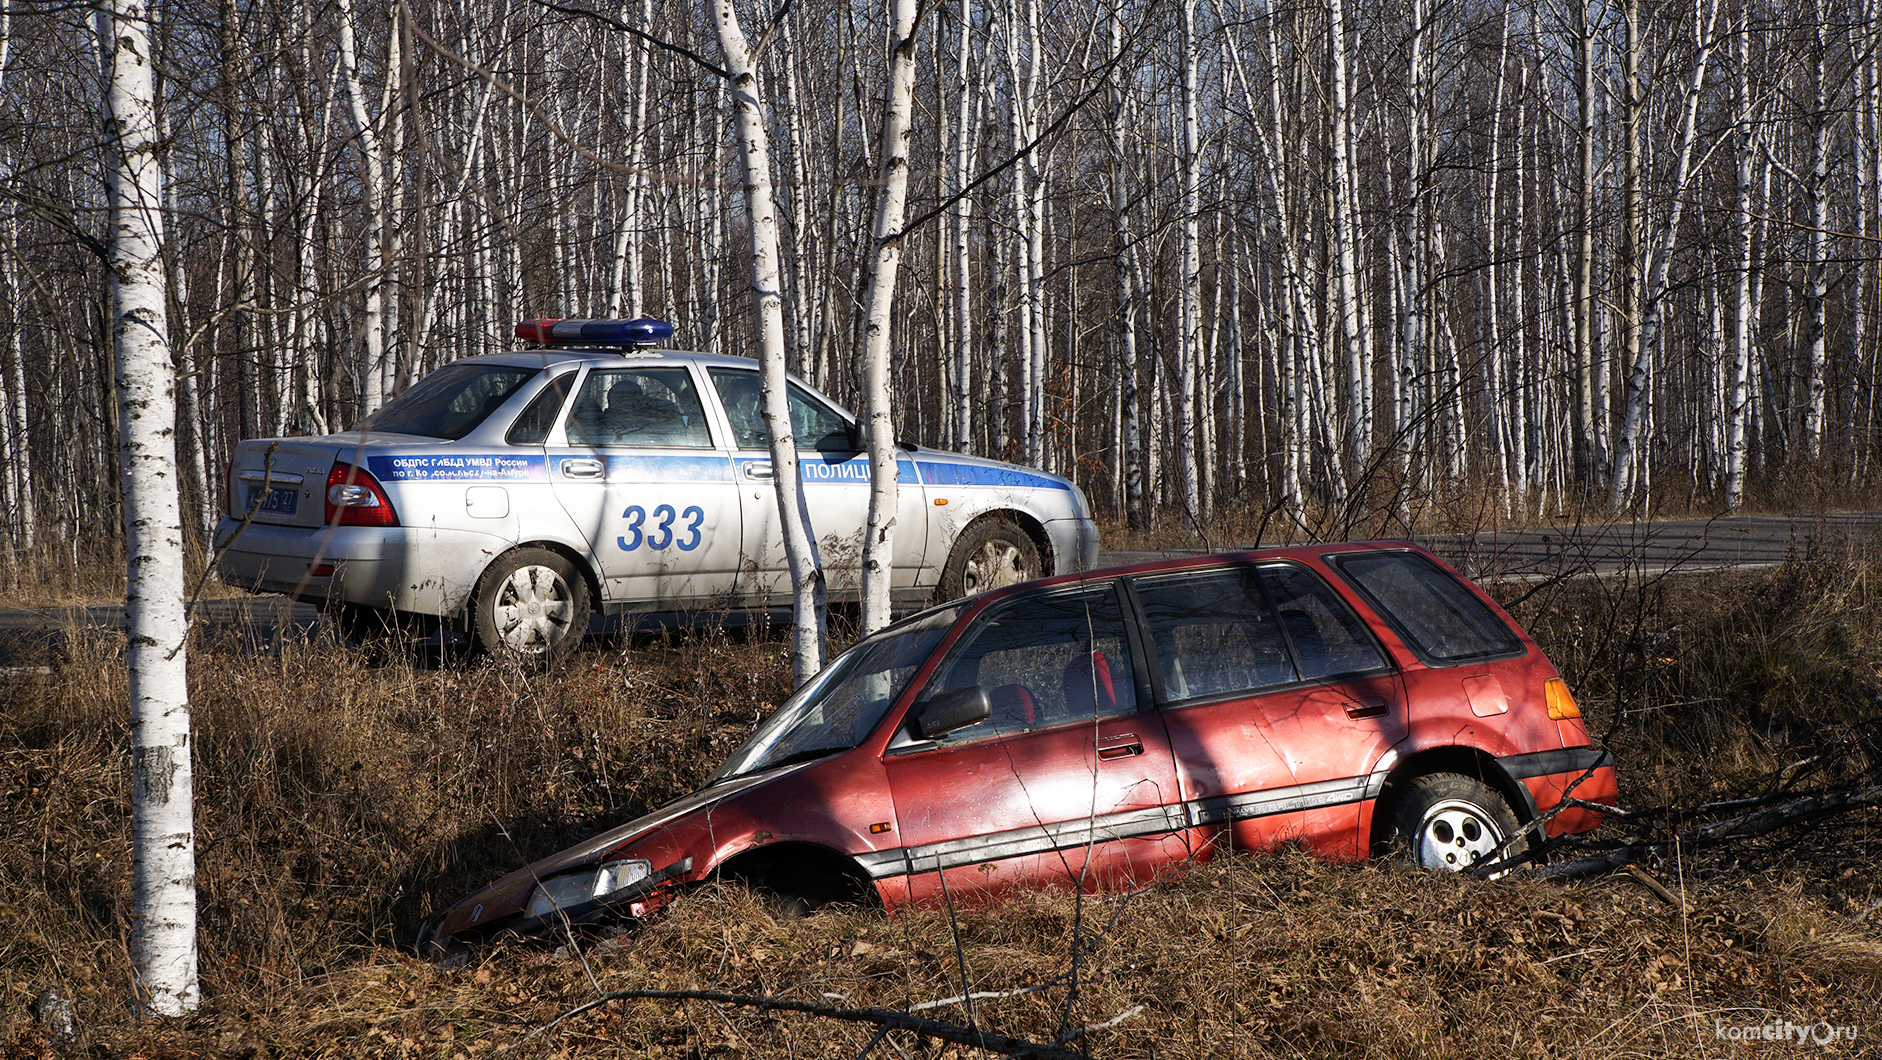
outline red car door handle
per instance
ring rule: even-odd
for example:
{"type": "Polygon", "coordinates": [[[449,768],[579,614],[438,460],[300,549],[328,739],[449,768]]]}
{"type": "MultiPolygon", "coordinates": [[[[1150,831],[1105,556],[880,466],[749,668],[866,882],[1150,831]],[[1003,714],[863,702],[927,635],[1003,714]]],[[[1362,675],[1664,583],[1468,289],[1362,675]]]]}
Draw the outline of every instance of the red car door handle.
{"type": "Polygon", "coordinates": [[[1347,702],[1345,709],[1347,714],[1353,718],[1366,718],[1382,716],[1387,713],[1388,707],[1386,699],[1379,697],[1370,698],[1347,702]]]}
{"type": "Polygon", "coordinates": [[[1143,747],[1141,740],[1098,748],[1098,757],[1102,760],[1113,760],[1143,754],[1143,747]]]}

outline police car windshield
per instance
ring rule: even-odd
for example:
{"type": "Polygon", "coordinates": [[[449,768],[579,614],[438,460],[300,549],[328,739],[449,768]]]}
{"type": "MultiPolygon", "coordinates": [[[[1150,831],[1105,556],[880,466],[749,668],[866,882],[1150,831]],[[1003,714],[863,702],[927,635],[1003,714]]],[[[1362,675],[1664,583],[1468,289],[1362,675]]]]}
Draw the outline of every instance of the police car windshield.
{"type": "Polygon", "coordinates": [[[500,365],[461,363],[446,366],[431,373],[356,426],[355,431],[413,435],[457,441],[480,424],[541,369],[500,365]]]}
{"type": "Polygon", "coordinates": [[[711,777],[710,783],[852,748],[869,735],[961,612],[960,606],[941,609],[890,628],[850,649],[810,681],[759,726],[750,739],[711,777]]]}

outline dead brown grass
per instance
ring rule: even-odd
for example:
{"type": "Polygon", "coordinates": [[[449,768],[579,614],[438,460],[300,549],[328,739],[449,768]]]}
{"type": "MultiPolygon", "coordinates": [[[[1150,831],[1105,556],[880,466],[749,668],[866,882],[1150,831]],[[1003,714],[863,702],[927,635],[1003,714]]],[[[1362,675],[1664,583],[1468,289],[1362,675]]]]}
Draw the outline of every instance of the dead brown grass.
{"type": "MultiPolygon", "coordinates": [[[[787,688],[783,645],[705,630],[585,651],[558,675],[375,659],[323,641],[270,655],[231,642],[198,644],[194,656],[204,1009],[186,1022],[140,1025],[127,1015],[129,858],[122,642],[114,634],[73,634],[44,665],[0,677],[0,1053],[25,1056],[485,1056],[800,1056],[859,1055],[873,1032],[857,1025],[692,1002],[619,1002],[531,1038],[549,1019],[602,989],[704,988],[891,1009],[978,992],[973,1018],[996,1032],[1038,1040],[1129,1014],[1085,1041],[1095,1056],[1754,1056],[1781,1047],[1717,1041],[1714,1027],[1825,1020],[1882,1036],[1882,887],[1872,870],[1881,845],[1873,816],[1651,870],[1688,903],[1682,914],[1627,877],[1568,885],[1520,879],[1492,883],[1411,873],[1390,864],[1333,865],[1285,852],[1201,864],[1138,895],[1027,894],[987,907],[887,915],[848,909],[780,923],[740,888],[706,887],[639,929],[573,958],[536,945],[499,948],[465,972],[439,975],[401,949],[424,918],[497,874],[693,787],[787,688]],[[77,999],[80,1040],[53,1045],[25,1006],[49,987],[77,999]]],[[[1522,616],[1575,681],[1596,729],[1614,728],[1629,802],[1700,800],[1743,792],[1773,766],[1817,754],[1826,778],[1864,764],[1882,682],[1882,616],[1870,588],[1877,569],[1856,558],[1814,556],[1781,571],[1735,579],[1679,579],[1623,589],[1569,587],[1525,601],[1522,616]]],[[[896,1034],[872,1056],[961,1054],[896,1034]]],[[[965,1024],[965,1005],[930,1009],[933,1018],[965,1024]]]]}

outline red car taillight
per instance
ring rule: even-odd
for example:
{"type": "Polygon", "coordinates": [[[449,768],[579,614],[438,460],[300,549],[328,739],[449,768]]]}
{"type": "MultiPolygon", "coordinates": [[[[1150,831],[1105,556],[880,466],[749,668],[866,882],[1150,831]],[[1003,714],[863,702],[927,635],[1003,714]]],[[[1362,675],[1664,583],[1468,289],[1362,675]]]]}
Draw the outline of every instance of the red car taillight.
{"type": "Polygon", "coordinates": [[[399,525],[395,511],[377,480],[362,467],[343,461],[336,461],[329,474],[326,496],[326,523],[332,525],[391,527],[399,525]]]}

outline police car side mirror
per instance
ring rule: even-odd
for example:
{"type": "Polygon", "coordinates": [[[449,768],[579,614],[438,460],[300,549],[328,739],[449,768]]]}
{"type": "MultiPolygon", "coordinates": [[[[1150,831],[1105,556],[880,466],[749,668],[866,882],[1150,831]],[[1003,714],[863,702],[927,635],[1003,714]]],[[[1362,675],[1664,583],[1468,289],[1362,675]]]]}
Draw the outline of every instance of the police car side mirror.
{"type": "Polygon", "coordinates": [[[952,731],[986,720],[991,715],[991,704],[986,690],[975,685],[943,692],[917,707],[914,726],[917,735],[923,739],[933,739],[952,731]]]}

